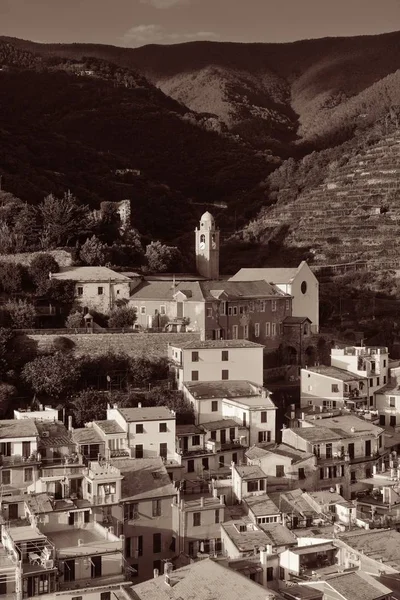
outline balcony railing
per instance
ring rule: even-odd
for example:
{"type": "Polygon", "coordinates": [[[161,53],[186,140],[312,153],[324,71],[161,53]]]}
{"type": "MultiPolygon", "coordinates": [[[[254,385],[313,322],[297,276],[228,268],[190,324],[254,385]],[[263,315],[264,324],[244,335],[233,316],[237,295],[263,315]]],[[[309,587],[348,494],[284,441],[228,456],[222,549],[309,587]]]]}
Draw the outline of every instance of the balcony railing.
{"type": "Polygon", "coordinates": [[[39,462],[38,453],[34,453],[29,456],[24,456],[18,455],[8,456],[0,455],[0,465],[8,467],[17,466],[24,464],[35,463],[39,462]]]}
{"type": "Polygon", "coordinates": [[[116,494],[109,494],[104,496],[100,495],[88,495],[87,498],[93,505],[104,505],[117,504],[119,500],[116,494]]]}

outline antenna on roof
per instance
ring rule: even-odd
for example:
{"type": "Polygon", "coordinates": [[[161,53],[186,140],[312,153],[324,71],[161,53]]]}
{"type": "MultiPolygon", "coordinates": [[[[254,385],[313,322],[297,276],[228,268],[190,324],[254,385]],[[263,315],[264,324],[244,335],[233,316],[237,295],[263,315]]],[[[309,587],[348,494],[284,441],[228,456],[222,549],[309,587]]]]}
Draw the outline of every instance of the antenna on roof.
{"type": "Polygon", "coordinates": [[[176,274],[173,274],[172,285],[172,289],[174,290],[176,286],[175,275],[176,274]]]}

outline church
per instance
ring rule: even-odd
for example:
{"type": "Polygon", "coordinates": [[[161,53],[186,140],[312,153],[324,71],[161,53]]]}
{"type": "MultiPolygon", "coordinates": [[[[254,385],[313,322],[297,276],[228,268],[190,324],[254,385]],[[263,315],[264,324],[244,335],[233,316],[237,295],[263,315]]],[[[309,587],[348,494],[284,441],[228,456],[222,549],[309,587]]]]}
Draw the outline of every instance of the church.
{"type": "Polygon", "coordinates": [[[136,329],[144,329],[199,332],[203,340],[222,339],[247,340],[262,344],[269,350],[277,349],[281,342],[284,328],[302,328],[302,335],[307,336],[318,330],[318,282],[305,262],[296,269],[243,269],[229,279],[219,277],[220,234],[213,217],[208,211],[201,216],[199,225],[195,230],[195,246],[197,275],[161,275],[147,276],[132,290],[129,303],[137,313],[136,329]],[[294,308],[299,311],[304,314],[294,314],[294,308]],[[307,315],[307,305],[312,307],[307,315]],[[293,297],[294,290],[299,298],[293,297]]]}

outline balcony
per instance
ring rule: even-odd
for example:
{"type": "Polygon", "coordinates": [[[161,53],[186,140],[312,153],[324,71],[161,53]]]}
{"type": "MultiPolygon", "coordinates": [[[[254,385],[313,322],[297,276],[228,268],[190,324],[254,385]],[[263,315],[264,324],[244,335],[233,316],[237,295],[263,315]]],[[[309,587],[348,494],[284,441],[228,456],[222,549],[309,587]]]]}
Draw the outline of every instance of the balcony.
{"type": "Polygon", "coordinates": [[[25,456],[17,455],[10,456],[0,455],[0,466],[7,467],[15,467],[28,464],[34,464],[40,462],[39,458],[38,453],[33,453],[29,456],[25,456]]]}
{"type": "Polygon", "coordinates": [[[87,494],[87,500],[93,505],[99,506],[104,505],[108,505],[117,504],[119,501],[117,494],[97,495],[91,495],[87,494]]]}
{"type": "Polygon", "coordinates": [[[74,557],[115,553],[123,551],[123,540],[112,533],[108,528],[104,527],[98,523],[90,523],[84,528],[77,528],[69,527],[61,530],[48,533],[48,537],[56,548],[56,554],[57,558],[62,560],[74,557]]]}
{"type": "MultiPolygon", "coordinates": [[[[125,575],[122,573],[120,574],[110,575],[106,575],[99,578],[95,578],[81,579],[67,582],[65,581],[59,581],[59,587],[60,591],[71,590],[76,590],[79,594],[79,590],[84,589],[91,588],[91,591],[98,587],[97,597],[100,597],[100,592],[105,591],[109,591],[111,587],[126,581],[125,575]]],[[[120,587],[119,584],[115,591],[119,591],[120,587]]],[[[0,600],[4,600],[2,596],[0,600]]],[[[81,597],[78,594],[77,597],[81,597]]]]}
{"type": "Polygon", "coordinates": [[[110,453],[110,458],[115,458],[130,457],[130,451],[127,449],[117,449],[115,450],[110,450],[109,455],[110,453]]]}

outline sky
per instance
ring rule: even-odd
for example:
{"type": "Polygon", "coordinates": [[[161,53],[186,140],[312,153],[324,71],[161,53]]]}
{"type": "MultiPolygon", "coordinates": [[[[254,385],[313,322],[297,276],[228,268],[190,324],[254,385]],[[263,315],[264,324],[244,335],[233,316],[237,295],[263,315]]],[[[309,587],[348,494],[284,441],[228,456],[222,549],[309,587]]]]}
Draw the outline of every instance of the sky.
{"type": "Polygon", "coordinates": [[[136,47],[151,43],[166,44],[198,40],[253,42],[282,42],[330,36],[345,36],[383,33],[400,29],[400,0],[0,0],[0,35],[16,37],[42,42],[76,42],[101,43],[129,47],[136,47]]]}

